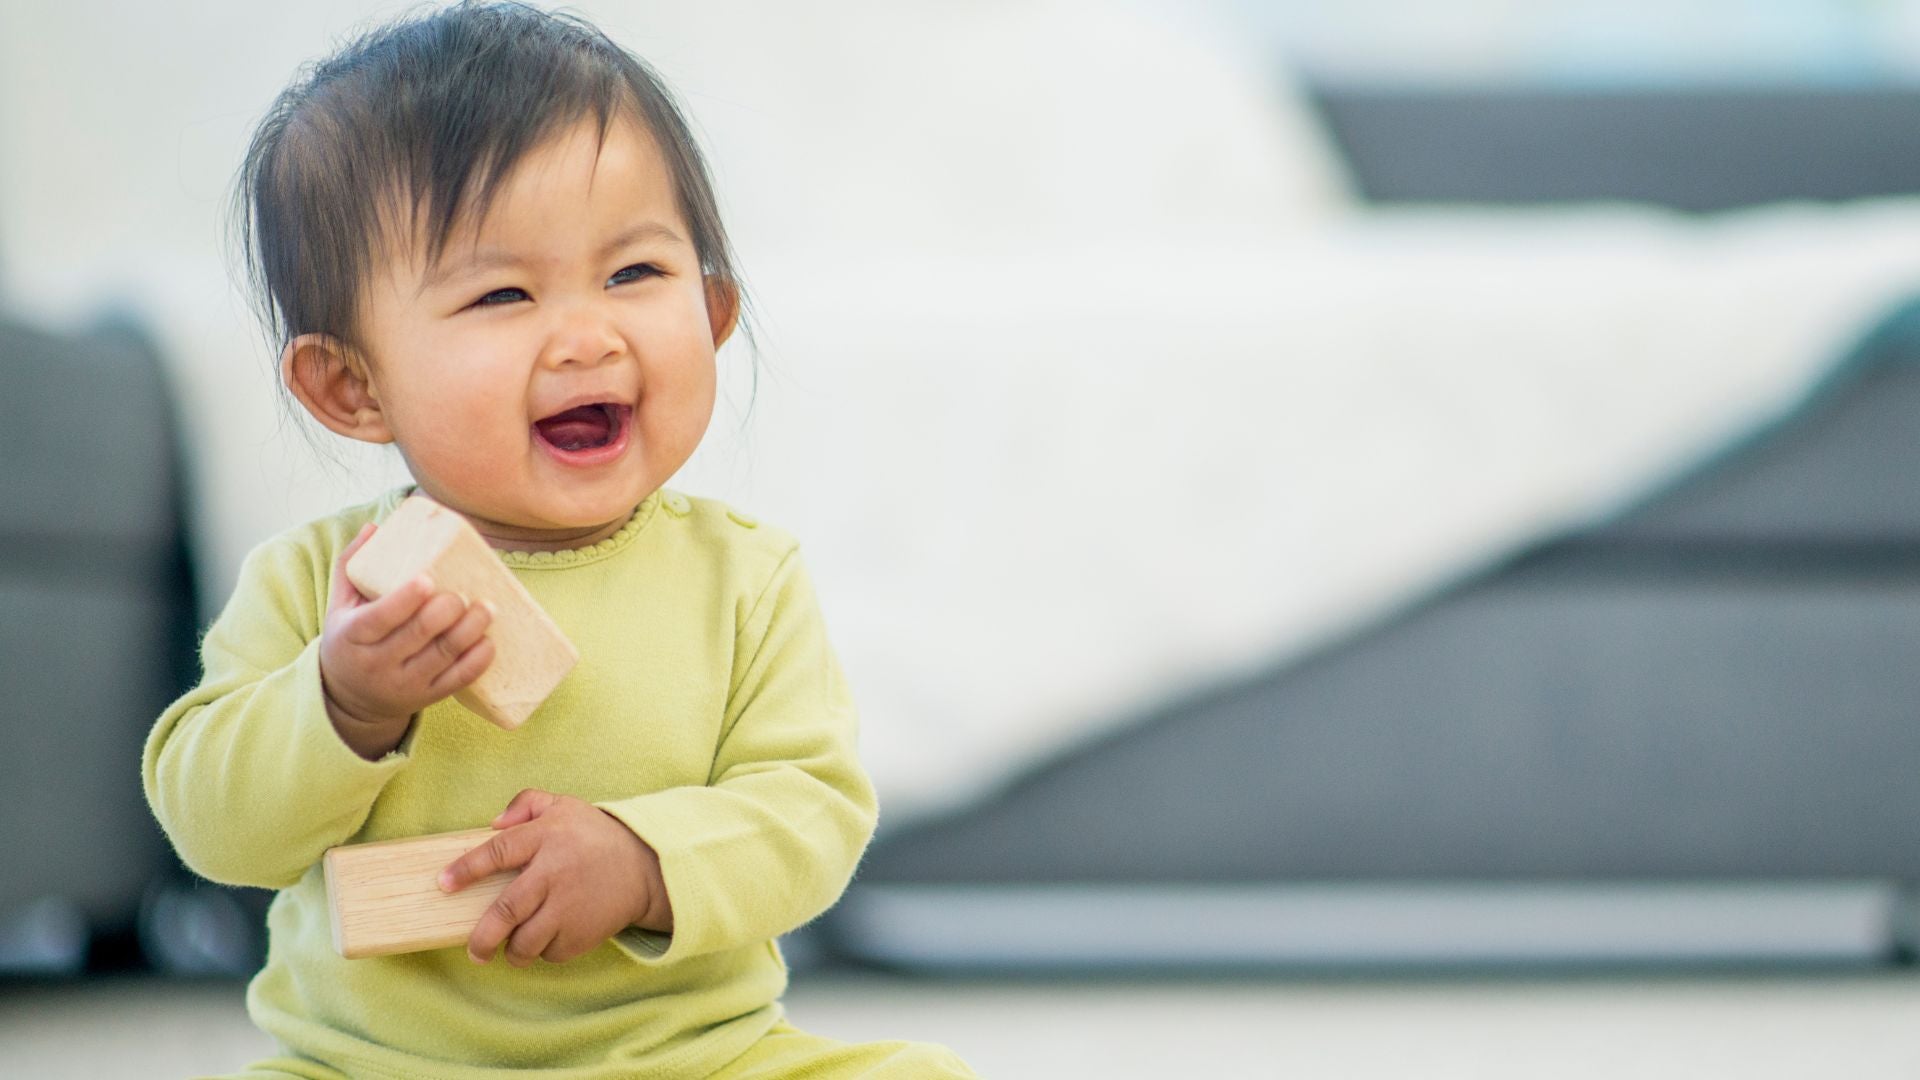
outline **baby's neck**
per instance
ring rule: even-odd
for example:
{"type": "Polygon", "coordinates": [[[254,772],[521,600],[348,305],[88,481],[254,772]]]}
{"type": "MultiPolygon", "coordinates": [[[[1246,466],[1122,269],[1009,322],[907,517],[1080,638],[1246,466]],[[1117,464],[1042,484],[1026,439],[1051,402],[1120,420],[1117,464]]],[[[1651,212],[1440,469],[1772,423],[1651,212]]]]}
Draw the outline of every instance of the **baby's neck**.
{"type": "Polygon", "coordinates": [[[602,525],[560,530],[541,530],[527,529],[469,518],[489,545],[497,550],[534,552],[565,550],[590,546],[617,533],[630,520],[628,515],[602,525]]]}

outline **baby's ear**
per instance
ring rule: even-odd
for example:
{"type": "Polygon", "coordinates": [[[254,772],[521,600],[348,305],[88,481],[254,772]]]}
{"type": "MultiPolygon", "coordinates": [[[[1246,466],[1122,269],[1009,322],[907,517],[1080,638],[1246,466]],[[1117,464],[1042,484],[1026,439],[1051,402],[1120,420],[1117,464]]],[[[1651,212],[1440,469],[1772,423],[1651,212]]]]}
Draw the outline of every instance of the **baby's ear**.
{"type": "Polygon", "coordinates": [[[716,350],[727,341],[736,327],[740,311],[740,292],[736,283],[731,280],[714,275],[707,275],[704,279],[706,294],[706,302],[714,346],[716,350]]]}
{"type": "Polygon", "coordinates": [[[280,371],[283,382],[315,419],[335,433],[365,442],[386,443],[394,441],[363,358],[338,338],[323,334],[304,334],[293,339],[283,352],[280,371]]]}

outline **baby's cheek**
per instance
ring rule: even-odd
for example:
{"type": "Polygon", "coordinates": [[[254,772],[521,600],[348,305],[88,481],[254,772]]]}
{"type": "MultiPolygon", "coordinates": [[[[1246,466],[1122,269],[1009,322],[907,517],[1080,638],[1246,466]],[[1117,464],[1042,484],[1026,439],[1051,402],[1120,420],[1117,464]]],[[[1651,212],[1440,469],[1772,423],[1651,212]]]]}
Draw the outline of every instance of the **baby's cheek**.
{"type": "Polygon", "coordinates": [[[426,474],[445,488],[470,496],[483,492],[509,478],[513,469],[520,468],[533,445],[529,426],[495,418],[490,421],[480,411],[461,408],[458,401],[447,401],[444,408],[423,418],[410,437],[402,439],[402,449],[416,477],[426,474]]]}
{"type": "Polygon", "coordinates": [[[517,451],[528,442],[530,425],[524,404],[517,399],[509,400],[502,394],[464,394],[447,389],[427,400],[431,413],[428,419],[436,443],[450,451],[463,451],[471,455],[484,455],[508,450],[517,451]]]}
{"type": "Polygon", "coordinates": [[[715,383],[710,360],[703,371],[696,365],[690,365],[664,386],[657,382],[655,392],[644,395],[636,422],[643,440],[651,452],[681,451],[690,452],[703,436],[710,423],[715,403],[715,383]]]}

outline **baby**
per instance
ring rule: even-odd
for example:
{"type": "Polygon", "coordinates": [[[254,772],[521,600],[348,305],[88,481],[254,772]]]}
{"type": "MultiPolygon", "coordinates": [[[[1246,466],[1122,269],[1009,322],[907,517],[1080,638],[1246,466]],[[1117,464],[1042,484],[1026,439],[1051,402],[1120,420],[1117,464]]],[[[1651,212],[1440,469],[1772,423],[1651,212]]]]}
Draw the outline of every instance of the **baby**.
{"type": "Polygon", "coordinates": [[[376,30],[307,72],[278,99],[251,145],[237,191],[244,238],[286,389],[322,426],[351,439],[396,445],[416,484],[271,538],[248,556],[232,599],[202,641],[203,680],[160,717],[143,754],[146,797],[186,863],[211,879],[280,890],[269,913],[269,957],[247,992],[250,1014],[286,1051],[241,1076],[470,1078],[529,1068],[546,1077],[971,1077],[951,1051],[924,1043],[840,1043],[790,1027],[779,1004],[788,974],[774,939],[824,912],[843,891],[875,826],[875,794],[855,755],[856,716],[793,539],[719,504],[662,489],[701,440],[715,404],[715,350],[735,328],[743,298],[705,167],[681,116],[649,69],[586,23],[509,3],[467,3],[376,30]],[[521,729],[503,732],[449,699],[489,666],[488,611],[419,579],[374,601],[357,593],[341,567],[402,498],[416,489],[467,517],[579,649],[579,665],[521,729]],[[328,847],[489,825],[495,837],[447,867],[440,885],[452,891],[500,869],[521,871],[459,948],[349,961],[334,955],[319,860],[328,847]]]}

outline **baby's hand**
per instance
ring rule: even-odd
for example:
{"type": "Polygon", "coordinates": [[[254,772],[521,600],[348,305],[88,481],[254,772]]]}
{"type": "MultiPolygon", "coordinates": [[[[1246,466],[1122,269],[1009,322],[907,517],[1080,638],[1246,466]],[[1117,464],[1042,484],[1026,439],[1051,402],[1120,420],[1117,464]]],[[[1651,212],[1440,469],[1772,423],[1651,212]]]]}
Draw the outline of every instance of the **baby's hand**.
{"type": "Polygon", "coordinates": [[[629,925],[671,933],[672,914],[655,851],[618,819],[581,799],[529,788],[521,792],[491,824],[501,832],[446,867],[439,885],[449,893],[500,871],[524,867],[483,915],[468,941],[469,956],[478,963],[488,962],[505,941],[508,962],[526,968],[538,957],[557,964],[587,953],[629,925]]]}
{"type": "Polygon", "coordinates": [[[347,579],[344,565],[375,531],[368,523],[337,560],[320,648],[320,673],[329,716],[344,742],[363,757],[375,761],[399,745],[415,713],[472,683],[492,661],[492,641],[483,635],[493,615],[490,603],[469,605],[454,593],[435,593],[432,582],[424,575],[376,600],[368,600],[347,579]]]}

